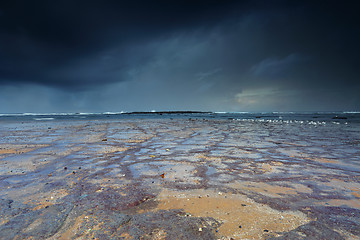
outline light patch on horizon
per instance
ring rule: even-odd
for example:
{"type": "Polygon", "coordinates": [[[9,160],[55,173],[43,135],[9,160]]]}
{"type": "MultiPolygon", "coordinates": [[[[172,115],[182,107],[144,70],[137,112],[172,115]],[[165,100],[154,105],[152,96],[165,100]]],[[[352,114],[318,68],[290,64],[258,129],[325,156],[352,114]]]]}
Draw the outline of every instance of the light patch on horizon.
{"type": "Polygon", "coordinates": [[[292,99],[296,97],[300,94],[296,91],[285,90],[281,90],[277,88],[273,88],[269,87],[270,88],[265,88],[245,89],[241,92],[236,94],[234,97],[236,103],[240,109],[248,110],[255,109],[262,111],[265,111],[266,109],[275,110],[280,110],[287,109],[288,101],[292,102],[292,99]],[[276,108],[273,107],[276,106],[276,108]]]}

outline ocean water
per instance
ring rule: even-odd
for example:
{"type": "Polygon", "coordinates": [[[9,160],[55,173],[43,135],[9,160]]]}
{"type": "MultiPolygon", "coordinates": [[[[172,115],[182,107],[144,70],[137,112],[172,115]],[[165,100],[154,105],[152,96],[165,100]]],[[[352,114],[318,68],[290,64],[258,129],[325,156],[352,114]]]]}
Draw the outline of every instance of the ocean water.
{"type": "Polygon", "coordinates": [[[272,122],[288,124],[288,123],[309,124],[317,125],[318,124],[360,124],[360,112],[189,112],[116,112],[94,113],[28,113],[6,114],[0,114],[0,121],[45,121],[68,120],[82,120],[129,119],[225,119],[243,121],[268,122],[272,122]]]}

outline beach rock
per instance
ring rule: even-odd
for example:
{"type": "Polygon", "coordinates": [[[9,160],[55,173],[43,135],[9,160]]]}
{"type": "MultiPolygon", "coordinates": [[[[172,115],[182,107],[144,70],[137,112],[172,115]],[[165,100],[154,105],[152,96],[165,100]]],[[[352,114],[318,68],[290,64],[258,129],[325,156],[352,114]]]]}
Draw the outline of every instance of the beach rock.
{"type": "Polygon", "coordinates": [[[212,218],[207,218],[185,217],[182,212],[176,211],[169,211],[161,210],[156,212],[140,214],[133,216],[127,224],[127,227],[119,230],[118,235],[121,236],[121,232],[126,231],[133,239],[148,238],[152,238],[152,236],[161,235],[167,239],[216,239],[214,232],[220,225],[220,223],[212,218]]]}
{"type": "Polygon", "coordinates": [[[0,239],[6,240],[7,239],[13,239],[16,237],[19,239],[29,239],[33,237],[37,239],[44,239],[50,237],[56,233],[59,229],[65,220],[68,214],[71,210],[72,206],[68,204],[56,204],[43,209],[34,211],[24,210],[19,214],[12,218],[4,224],[0,225],[0,239]]]}
{"type": "Polygon", "coordinates": [[[291,231],[281,234],[277,237],[272,237],[266,238],[270,240],[295,239],[324,239],[341,240],[345,240],[345,238],[343,237],[337,232],[332,229],[331,229],[325,224],[317,221],[313,221],[309,223],[301,226],[291,231]]]}

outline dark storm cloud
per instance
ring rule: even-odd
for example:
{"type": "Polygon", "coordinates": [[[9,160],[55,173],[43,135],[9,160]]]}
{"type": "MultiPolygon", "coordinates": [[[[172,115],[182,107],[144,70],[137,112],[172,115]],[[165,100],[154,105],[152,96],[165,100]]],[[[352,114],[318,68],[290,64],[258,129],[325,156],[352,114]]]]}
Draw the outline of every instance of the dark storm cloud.
{"type": "Polygon", "coordinates": [[[72,1],[4,1],[0,6],[1,14],[0,50],[1,76],[0,81],[9,81],[36,82],[47,85],[75,86],[87,83],[98,84],[122,80],[118,73],[122,70],[126,70],[133,62],[140,63],[149,59],[146,53],[135,53],[131,51],[132,46],[142,44],[153,38],[166,36],[175,30],[191,27],[204,27],[210,25],[227,12],[228,3],[205,1],[192,2],[180,1],[72,1]],[[117,56],[116,62],[104,65],[107,51],[112,51],[114,47],[122,54],[117,56]],[[87,70],[93,70],[92,74],[86,74],[87,70]],[[116,77],[108,76],[115,73],[116,77]],[[86,70],[86,64],[90,65],[86,70]]]}
{"type": "Polygon", "coordinates": [[[154,108],[167,109],[193,109],[227,111],[328,110],[360,110],[360,73],[358,63],[360,35],[357,24],[359,5],[354,1],[113,1],[1,1],[0,6],[0,87],[0,107],[7,110],[14,106],[21,111],[61,111],[150,110],[154,108]],[[39,104],[25,105],[25,101],[39,104]],[[10,101],[12,95],[17,97],[10,101]]]}

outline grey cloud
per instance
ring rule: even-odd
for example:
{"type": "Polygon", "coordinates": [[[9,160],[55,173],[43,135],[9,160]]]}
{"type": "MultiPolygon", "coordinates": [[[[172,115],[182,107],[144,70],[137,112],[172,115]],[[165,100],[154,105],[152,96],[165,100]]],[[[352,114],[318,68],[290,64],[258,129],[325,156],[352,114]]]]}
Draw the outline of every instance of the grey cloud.
{"type": "Polygon", "coordinates": [[[198,76],[198,80],[200,81],[210,77],[222,71],[222,68],[218,68],[205,72],[200,72],[195,75],[198,76]]]}
{"type": "Polygon", "coordinates": [[[283,77],[291,68],[293,66],[300,63],[306,59],[305,57],[301,57],[295,54],[291,54],[283,58],[279,58],[275,57],[267,58],[258,63],[251,68],[250,71],[253,75],[258,76],[273,78],[283,77]]]}

